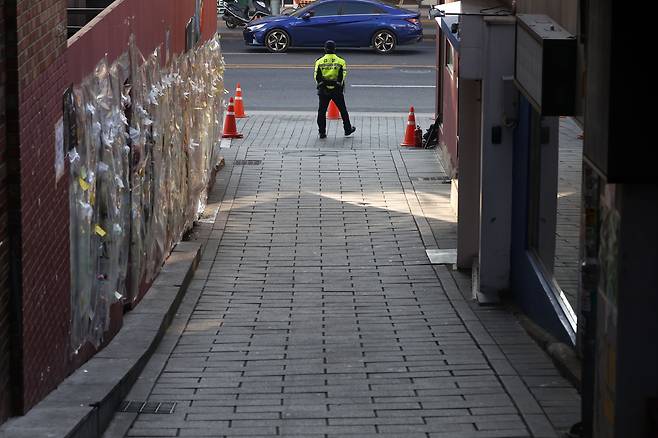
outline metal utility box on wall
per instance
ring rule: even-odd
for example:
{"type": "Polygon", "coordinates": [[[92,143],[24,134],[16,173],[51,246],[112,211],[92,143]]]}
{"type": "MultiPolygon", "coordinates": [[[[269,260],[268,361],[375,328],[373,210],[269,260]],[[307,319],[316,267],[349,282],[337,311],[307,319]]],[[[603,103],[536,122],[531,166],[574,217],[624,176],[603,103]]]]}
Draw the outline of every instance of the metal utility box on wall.
{"type": "Polygon", "coordinates": [[[517,14],[516,35],[515,82],[519,90],[523,93],[540,115],[544,116],[575,115],[577,45],[577,39],[565,30],[549,17],[545,15],[539,15],[517,14]]]}

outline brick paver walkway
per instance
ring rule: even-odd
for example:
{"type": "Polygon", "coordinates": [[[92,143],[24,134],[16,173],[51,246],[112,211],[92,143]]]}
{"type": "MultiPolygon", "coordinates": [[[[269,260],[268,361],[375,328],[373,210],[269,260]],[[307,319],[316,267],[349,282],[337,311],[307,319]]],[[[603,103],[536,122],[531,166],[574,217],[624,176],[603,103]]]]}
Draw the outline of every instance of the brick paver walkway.
{"type": "Polygon", "coordinates": [[[260,113],[239,124],[246,137],[226,150],[227,166],[215,194],[218,216],[210,220],[204,257],[176,321],[129,399],[178,402],[173,414],[119,414],[125,423],[133,423],[126,436],[247,436],[362,437],[384,435],[402,437],[551,437],[578,419],[578,394],[555,370],[550,361],[503,308],[479,308],[467,300],[469,278],[443,266],[430,266],[424,249],[455,246],[455,219],[448,204],[449,186],[436,180],[444,176],[434,151],[401,150],[398,146],[406,117],[355,115],[356,138],[331,137],[323,143],[316,136],[312,115],[280,116],[260,113]]]}

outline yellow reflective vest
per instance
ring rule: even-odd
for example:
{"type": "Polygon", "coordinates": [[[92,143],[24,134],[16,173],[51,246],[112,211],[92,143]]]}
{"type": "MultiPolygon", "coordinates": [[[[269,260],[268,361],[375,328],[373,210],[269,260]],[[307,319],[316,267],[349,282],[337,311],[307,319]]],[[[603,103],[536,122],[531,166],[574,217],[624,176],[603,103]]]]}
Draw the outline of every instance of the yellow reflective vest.
{"type": "Polygon", "coordinates": [[[317,83],[325,82],[324,87],[332,91],[337,86],[342,86],[344,80],[347,74],[346,61],[340,57],[334,54],[327,54],[317,60],[315,64],[314,76],[317,83]]]}

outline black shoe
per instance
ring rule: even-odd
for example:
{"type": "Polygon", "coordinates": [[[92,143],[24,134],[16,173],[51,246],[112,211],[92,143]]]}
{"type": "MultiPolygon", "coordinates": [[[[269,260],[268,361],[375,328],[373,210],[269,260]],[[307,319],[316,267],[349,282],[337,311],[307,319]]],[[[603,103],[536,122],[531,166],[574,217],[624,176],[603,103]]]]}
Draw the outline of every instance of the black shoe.
{"type": "Polygon", "coordinates": [[[324,133],[320,133],[319,136],[320,139],[324,139],[328,136],[324,133]]]}
{"type": "Polygon", "coordinates": [[[356,127],[352,126],[350,130],[351,131],[346,131],[345,134],[346,137],[349,136],[356,131],[356,127]]]}

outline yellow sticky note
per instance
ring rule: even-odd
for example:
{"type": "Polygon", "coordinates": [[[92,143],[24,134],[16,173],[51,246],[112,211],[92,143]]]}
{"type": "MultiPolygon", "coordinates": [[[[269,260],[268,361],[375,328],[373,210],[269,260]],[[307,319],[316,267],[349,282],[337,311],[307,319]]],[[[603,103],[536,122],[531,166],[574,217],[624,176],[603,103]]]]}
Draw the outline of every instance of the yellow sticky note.
{"type": "Polygon", "coordinates": [[[100,225],[96,224],[95,226],[95,230],[96,234],[100,236],[100,237],[104,237],[107,233],[106,232],[100,225]]]}
{"type": "Polygon", "coordinates": [[[80,176],[78,180],[82,189],[85,191],[89,190],[90,186],[91,187],[89,183],[87,183],[87,181],[81,177],[80,176]]]}

